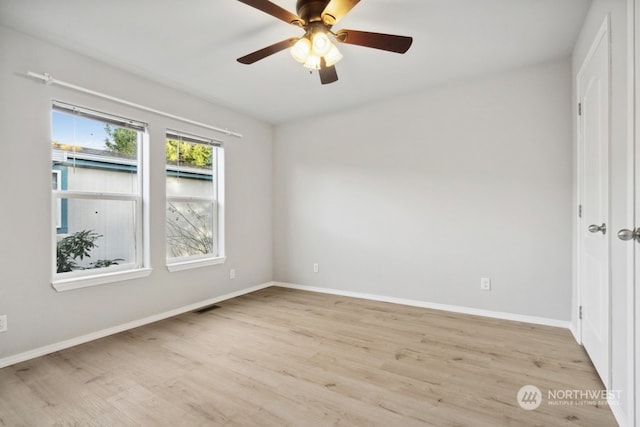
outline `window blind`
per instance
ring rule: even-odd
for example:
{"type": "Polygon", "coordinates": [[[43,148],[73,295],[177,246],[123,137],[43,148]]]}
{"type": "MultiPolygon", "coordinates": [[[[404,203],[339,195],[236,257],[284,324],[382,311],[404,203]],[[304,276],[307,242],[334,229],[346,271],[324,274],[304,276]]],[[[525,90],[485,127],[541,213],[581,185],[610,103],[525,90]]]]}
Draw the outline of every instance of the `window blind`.
{"type": "Polygon", "coordinates": [[[108,124],[140,131],[145,131],[147,127],[146,123],[124,118],[106,113],[96,111],[85,108],[72,105],[57,101],[53,101],[52,107],[54,111],[62,112],[87,118],[101,121],[108,124]]]}
{"type": "Polygon", "coordinates": [[[203,144],[216,147],[222,147],[222,142],[218,140],[197,136],[190,134],[178,131],[167,129],[166,134],[168,138],[179,140],[186,142],[194,143],[203,144]]]}

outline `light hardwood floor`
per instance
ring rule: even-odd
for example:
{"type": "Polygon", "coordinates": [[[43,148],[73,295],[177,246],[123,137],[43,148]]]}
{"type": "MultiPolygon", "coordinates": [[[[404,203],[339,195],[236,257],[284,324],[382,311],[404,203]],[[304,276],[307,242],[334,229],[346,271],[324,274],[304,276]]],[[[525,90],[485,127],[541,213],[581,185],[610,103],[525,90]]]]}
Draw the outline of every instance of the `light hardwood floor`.
{"type": "Polygon", "coordinates": [[[432,425],[437,426],[616,426],[612,413],[606,405],[550,405],[546,398],[548,390],[602,390],[602,386],[587,356],[567,330],[280,288],[270,288],[221,303],[220,308],[200,314],[188,313],[0,370],[0,425],[19,426],[53,425],[68,426],[203,426],[234,425],[313,426],[317,425],[394,426],[432,425]],[[516,401],[517,390],[530,383],[541,390],[545,400],[537,410],[525,411],[516,401]]]}

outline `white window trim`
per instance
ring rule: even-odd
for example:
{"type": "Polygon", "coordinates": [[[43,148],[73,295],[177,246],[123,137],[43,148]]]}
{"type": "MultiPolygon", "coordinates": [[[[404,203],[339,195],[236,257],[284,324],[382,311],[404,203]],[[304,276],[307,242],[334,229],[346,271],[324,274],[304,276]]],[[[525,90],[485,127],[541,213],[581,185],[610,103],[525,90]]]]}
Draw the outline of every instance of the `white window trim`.
{"type": "Polygon", "coordinates": [[[151,268],[141,268],[139,269],[131,269],[124,271],[119,271],[96,274],[91,276],[85,276],[52,281],[52,286],[56,291],[60,292],[100,285],[130,280],[147,277],[151,274],[152,270],[151,268]]]}

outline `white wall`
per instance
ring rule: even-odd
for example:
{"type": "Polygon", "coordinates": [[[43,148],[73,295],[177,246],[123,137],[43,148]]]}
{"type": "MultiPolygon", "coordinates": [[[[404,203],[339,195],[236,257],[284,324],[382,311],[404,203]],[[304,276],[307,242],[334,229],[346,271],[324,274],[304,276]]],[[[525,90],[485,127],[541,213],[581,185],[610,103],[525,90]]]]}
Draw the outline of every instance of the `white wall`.
{"type": "Polygon", "coordinates": [[[341,112],[276,127],[274,150],[274,280],[284,282],[564,320],[570,319],[571,285],[571,200],[572,191],[571,74],[568,60],[463,82],[389,100],[355,110],[341,112]],[[492,292],[479,290],[480,277],[492,277],[492,292]],[[312,273],[313,262],[321,265],[319,274],[312,273]]]}
{"type": "Polygon", "coordinates": [[[9,331],[0,335],[0,359],[47,345],[76,337],[270,281],[272,276],[272,126],[263,123],[67,51],[0,27],[0,125],[2,156],[0,197],[2,233],[0,249],[0,314],[8,314],[9,331]],[[151,185],[150,202],[151,276],[147,278],[58,293],[50,286],[52,263],[51,229],[51,166],[50,123],[52,98],[149,123],[151,144],[150,163],[151,185]],[[226,165],[226,246],[228,259],[226,264],[170,274],[165,267],[165,168],[164,145],[166,128],[222,139],[225,143],[226,165]],[[45,85],[24,76],[27,71],[47,72],[60,79],[198,121],[228,128],[244,134],[244,139],[236,139],[58,87],[45,85]],[[229,280],[229,268],[237,269],[237,279],[229,280]]]}
{"type": "MultiPolygon", "coordinates": [[[[627,308],[628,251],[632,249],[632,245],[617,239],[616,234],[618,230],[631,227],[634,219],[629,216],[628,193],[629,189],[627,161],[629,157],[627,135],[628,112],[627,59],[627,0],[594,0],[574,49],[572,64],[574,81],[592,43],[605,18],[609,15],[611,32],[611,104],[610,195],[611,199],[609,232],[611,247],[611,291],[612,323],[611,333],[612,345],[611,362],[612,366],[611,389],[622,391],[622,405],[618,408],[613,408],[619,420],[626,426],[629,407],[628,400],[632,392],[630,374],[628,368],[631,355],[631,344],[628,340],[627,318],[629,314],[627,308]],[[620,420],[620,415],[626,419],[620,420]]],[[[573,324],[577,323],[576,315],[578,303],[577,282],[573,283],[573,324]]]]}

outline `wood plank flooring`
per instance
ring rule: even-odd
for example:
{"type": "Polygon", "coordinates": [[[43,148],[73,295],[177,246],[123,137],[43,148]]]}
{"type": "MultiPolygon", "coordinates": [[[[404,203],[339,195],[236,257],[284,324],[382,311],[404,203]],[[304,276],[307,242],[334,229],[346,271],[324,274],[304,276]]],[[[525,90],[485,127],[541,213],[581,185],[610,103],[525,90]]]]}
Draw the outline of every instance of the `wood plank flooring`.
{"type": "Polygon", "coordinates": [[[203,313],[188,313],[0,370],[0,426],[19,426],[387,426],[616,426],[610,407],[577,401],[553,405],[547,400],[547,390],[599,390],[603,388],[587,356],[567,330],[280,288],[270,288],[221,303],[219,308],[203,313]],[[533,384],[542,391],[543,401],[538,409],[527,411],[519,406],[515,396],[522,385],[533,384]]]}

